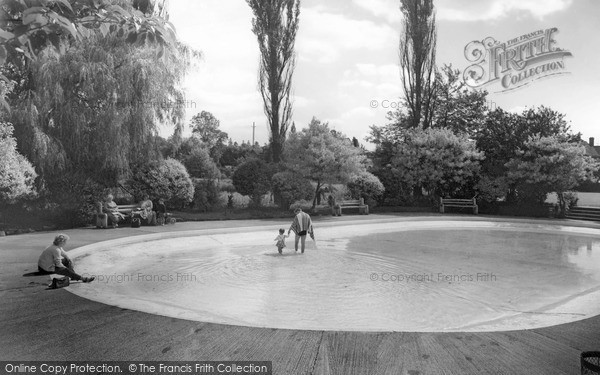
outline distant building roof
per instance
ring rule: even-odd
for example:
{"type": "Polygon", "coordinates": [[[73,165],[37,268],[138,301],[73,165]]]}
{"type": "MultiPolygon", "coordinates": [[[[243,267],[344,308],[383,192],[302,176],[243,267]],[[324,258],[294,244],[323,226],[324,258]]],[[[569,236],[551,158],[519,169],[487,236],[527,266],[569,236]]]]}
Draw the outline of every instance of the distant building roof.
{"type": "Polygon", "coordinates": [[[596,146],[594,143],[594,138],[590,136],[590,140],[589,143],[585,141],[581,141],[586,151],[586,155],[590,156],[594,158],[600,158],[600,146],[596,146]]]}

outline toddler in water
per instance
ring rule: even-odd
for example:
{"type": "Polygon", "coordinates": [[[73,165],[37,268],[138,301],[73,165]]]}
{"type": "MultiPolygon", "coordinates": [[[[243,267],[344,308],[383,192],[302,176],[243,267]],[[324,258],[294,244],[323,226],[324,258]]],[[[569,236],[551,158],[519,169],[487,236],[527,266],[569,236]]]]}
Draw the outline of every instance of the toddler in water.
{"type": "Polygon", "coordinates": [[[286,247],[285,242],[285,238],[289,237],[289,236],[284,234],[285,232],[286,231],[282,228],[280,229],[279,230],[279,234],[275,239],[275,241],[277,241],[276,245],[278,249],[279,254],[282,254],[282,250],[286,247]]]}

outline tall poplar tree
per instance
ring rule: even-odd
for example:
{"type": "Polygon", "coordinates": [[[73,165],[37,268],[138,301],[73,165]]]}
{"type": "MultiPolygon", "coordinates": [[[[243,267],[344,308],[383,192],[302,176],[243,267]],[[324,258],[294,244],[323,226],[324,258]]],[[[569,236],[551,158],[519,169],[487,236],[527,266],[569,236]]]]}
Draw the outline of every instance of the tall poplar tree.
{"type": "Polygon", "coordinates": [[[435,13],[433,0],[401,0],[401,10],[403,19],[399,50],[402,82],[408,113],[408,125],[413,128],[420,126],[427,128],[431,125],[434,108],[436,81],[435,55],[436,51],[436,36],[435,13]]]}
{"type": "Polygon", "coordinates": [[[259,87],[264,103],[264,111],[268,119],[272,157],[275,163],[281,160],[286,134],[291,122],[292,110],[291,92],[292,86],[292,77],[295,66],[295,56],[294,45],[299,24],[300,0],[246,0],[253,12],[252,30],[257,37],[260,51],[259,80],[259,87]]]}

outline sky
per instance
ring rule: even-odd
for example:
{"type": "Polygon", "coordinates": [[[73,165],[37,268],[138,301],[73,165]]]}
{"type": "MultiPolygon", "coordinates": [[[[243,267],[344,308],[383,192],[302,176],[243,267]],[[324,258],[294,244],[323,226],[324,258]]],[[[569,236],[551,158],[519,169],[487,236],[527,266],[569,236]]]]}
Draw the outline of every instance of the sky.
{"type": "MultiPolygon", "coordinates": [[[[386,125],[386,113],[395,107],[403,95],[400,74],[398,49],[401,18],[398,0],[301,0],[300,24],[296,40],[296,67],[293,78],[294,121],[298,129],[306,127],[313,116],[364,144],[371,125],[386,125]]],[[[600,141],[600,75],[596,64],[600,61],[600,0],[434,0],[437,23],[437,48],[436,59],[438,66],[449,64],[462,71],[472,64],[465,57],[465,48],[471,41],[480,41],[488,37],[504,42],[535,31],[556,27],[558,31],[553,34],[554,46],[571,52],[572,56],[564,58],[564,73],[534,81],[524,87],[503,92],[498,83],[487,87],[490,107],[498,106],[510,111],[520,112],[524,109],[544,105],[564,114],[574,132],[581,132],[584,139],[595,137],[600,141]]],[[[255,140],[262,144],[268,142],[268,128],[257,83],[259,54],[257,41],[251,30],[252,12],[245,0],[170,0],[170,18],[181,41],[202,52],[203,56],[186,79],[184,86],[187,102],[187,124],[192,116],[204,110],[210,112],[220,120],[221,127],[235,142],[250,141],[255,123],[255,140]]]]}

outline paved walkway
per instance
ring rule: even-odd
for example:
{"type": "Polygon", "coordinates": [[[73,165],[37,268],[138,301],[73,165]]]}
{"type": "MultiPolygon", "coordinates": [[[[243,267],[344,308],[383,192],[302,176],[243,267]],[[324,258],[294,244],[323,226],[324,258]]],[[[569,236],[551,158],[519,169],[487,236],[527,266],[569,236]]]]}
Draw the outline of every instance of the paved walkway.
{"type": "MultiPolygon", "coordinates": [[[[24,361],[29,360],[189,360],[273,360],[274,374],[568,374],[579,374],[581,351],[600,350],[600,316],[568,324],[532,330],[486,333],[405,333],[401,332],[379,333],[310,331],[240,327],[181,320],[123,309],[90,301],[74,295],[63,289],[49,291],[46,287],[48,276],[22,276],[36,269],[37,258],[44,247],[51,243],[54,233],[35,233],[0,238],[0,360],[24,361]]],[[[184,223],[166,227],[121,228],[114,230],[81,229],[65,231],[71,238],[69,249],[109,239],[166,231],[231,228],[270,225],[276,229],[290,220],[256,220],[184,223]]],[[[323,225],[341,220],[388,220],[391,215],[370,215],[335,218],[317,218],[318,224],[323,225]]],[[[600,227],[596,224],[554,220],[553,224],[600,227]]],[[[483,216],[460,216],[444,215],[444,219],[486,220],[483,216]]],[[[417,220],[440,215],[396,215],[402,220],[417,220]]]]}

